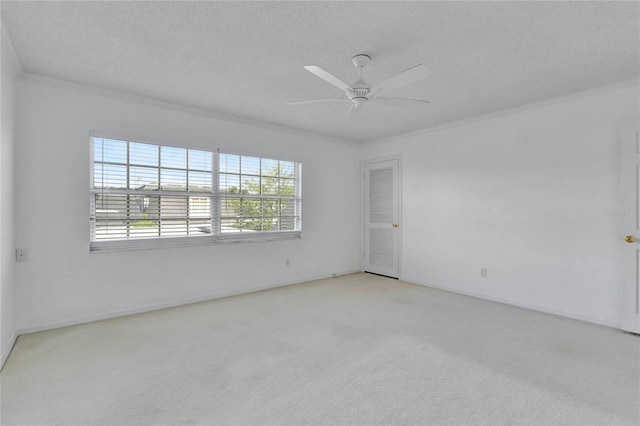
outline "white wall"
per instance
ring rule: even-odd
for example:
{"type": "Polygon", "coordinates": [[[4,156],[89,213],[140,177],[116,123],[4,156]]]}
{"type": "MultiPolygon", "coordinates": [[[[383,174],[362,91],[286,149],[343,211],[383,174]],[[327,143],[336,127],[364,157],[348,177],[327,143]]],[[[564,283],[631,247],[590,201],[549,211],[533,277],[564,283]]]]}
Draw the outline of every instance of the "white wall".
{"type": "Polygon", "coordinates": [[[214,118],[188,110],[33,76],[26,76],[20,81],[17,120],[20,143],[16,146],[17,246],[29,249],[29,261],[17,264],[18,289],[17,318],[19,331],[31,331],[141,310],[258,289],[264,287],[357,271],[359,267],[359,208],[358,147],[304,134],[214,118]],[[297,160],[303,162],[303,237],[299,240],[235,244],[112,253],[89,253],[89,139],[91,131],[100,131],[130,139],[205,149],[216,149],[297,160]],[[291,258],[291,267],[285,267],[285,258],[291,258]]]}
{"type": "Polygon", "coordinates": [[[620,243],[616,219],[605,215],[604,210],[618,208],[619,198],[617,131],[623,123],[639,119],[638,88],[637,84],[625,84],[568,99],[563,99],[498,116],[396,139],[365,147],[361,158],[368,159],[395,154],[402,155],[403,206],[401,279],[520,305],[613,326],[619,323],[619,310],[617,250],[620,243]],[[480,278],[481,267],[488,267],[488,278],[480,278]]]}
{"type": "Polygon", "coordinates": [[[27,75],[18,83],[16,166],[16,242],[13,246],[29,249],[30,261],[16,264],[18,330],[31,331],[277,285],[359,270],[359,160],[398,154],[402,155],[403,201],[401,279],[615,326],[618,321],[617,219],[604,215],[605,210],[619,207],[617,128],[638,117],[638,86],[624,85],[513,112],[360,148],[322,138],[216,118],[159,103],[27,75]],[[303,161],[304,237],[299,240],[113,253],[88,253],[89,135],[94,130],[132,139],[207,149],[217,148],[254,154],[291,158],[303,161]],[[488,268],[488,278],[480,278],[480,267],[488,268]],[[285,258],[291,258],[291,267],[285,267],[285,258]],[[339,206],[338,212],[326,207],[339,206]]]}
{"type": "Polygon", "coordinates": [[[15,306],[15,268],[14,253],[15,243],[14,220],[14,151],[15,141],[14,118],[14,90],[17,76],[20,71],[20,66],[10,41],[2,27],[0,38],[1,63],[0,68],[1,79],[0,88],[1,99],[0,114],[0,257],[0,369],[8,356],[16,337],[15,306]]]}

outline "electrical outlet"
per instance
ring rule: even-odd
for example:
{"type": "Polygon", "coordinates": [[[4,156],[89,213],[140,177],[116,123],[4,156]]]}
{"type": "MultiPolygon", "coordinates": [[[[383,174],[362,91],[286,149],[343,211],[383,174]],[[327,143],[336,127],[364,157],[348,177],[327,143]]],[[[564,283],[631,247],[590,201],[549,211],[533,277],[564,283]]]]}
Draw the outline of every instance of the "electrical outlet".
{"type": "Polygon", "coordinates": [[[481,268],[480,271],[480,276],[483,278],[487,278],[487,268],[481,268]]]}
{"type": "Polygon", "coordinates": [[[16,261],[19,262],[26,262],[28,259],[28,251],[25,249],[16,249],[16,261]]]}

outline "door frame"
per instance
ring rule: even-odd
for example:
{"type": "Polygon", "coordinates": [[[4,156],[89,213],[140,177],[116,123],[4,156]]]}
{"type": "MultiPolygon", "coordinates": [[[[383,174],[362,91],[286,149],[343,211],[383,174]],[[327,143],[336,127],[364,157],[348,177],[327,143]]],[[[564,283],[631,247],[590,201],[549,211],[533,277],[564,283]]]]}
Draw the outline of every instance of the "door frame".
{"type": "Polygon", "coordinates": [[[365,168],[367,165],[390,160],[397,160],[398,164],[398,216],[399,220],[398,243],[398,279],[402,281],[402,249],[403,247],[402,240],[404,224],[402,194],[403,196],[402,167],[402,158],[401,154],[395,154],[393,155],[371,158],[360,161],[360,251],[360,271],[365,272],[365,254],[366,250],[365,243],[366,224],[365,211],[365,168]]]}

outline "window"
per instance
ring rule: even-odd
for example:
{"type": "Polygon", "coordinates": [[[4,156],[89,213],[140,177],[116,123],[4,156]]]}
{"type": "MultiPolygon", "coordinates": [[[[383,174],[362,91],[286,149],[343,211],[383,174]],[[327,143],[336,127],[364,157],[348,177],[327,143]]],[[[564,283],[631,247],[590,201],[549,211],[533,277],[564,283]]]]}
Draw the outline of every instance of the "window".
{"type": "Polygon", "coordinates": [[[296,164],[292,162],[237,155],[220,154],[221,229],[221,233],[234,232],[280,231],[292,231],[296,230],[298,219],[296,201],[296,164]]]}
{"type": "Polygon", "coordinates": [[[141,248],[171,245],[206,244],[218,242],[290,237],[299,237],[301,229],[300,164],[289,161],[211,152],[128,141],[94,137],[92,143],[91,250],[106,250],[124,248],[141,248]]]}

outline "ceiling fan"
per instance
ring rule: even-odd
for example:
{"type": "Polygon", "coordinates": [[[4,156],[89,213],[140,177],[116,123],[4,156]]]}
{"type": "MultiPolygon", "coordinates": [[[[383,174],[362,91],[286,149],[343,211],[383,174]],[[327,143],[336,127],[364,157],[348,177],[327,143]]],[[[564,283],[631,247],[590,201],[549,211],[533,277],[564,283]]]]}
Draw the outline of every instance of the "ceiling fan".
{"type": "Polygon", "coordinates": [[[349,86],[336,77],[318,66],[304,66],[305,69],[345,92],[343,97],[306,100],[289,102],[288,105],[297,105],[330,102],[350,102],[351,106],[348,112],[348,118],[360,112],[364,104],[370,101],[375,103],[405,105],[413,103],[429,104],[429,101],[409,98],[382,96],[387,92],[397,89],[418,81],[429,76],[432,72],[422,64],[417,65],[399,73],[376,85],[372,86],[362,79],[362,70],[371,60],[370,56],[363,54],[358,54],[352,58],[352,62],[358,71],[358,80],[349,86]]]}

